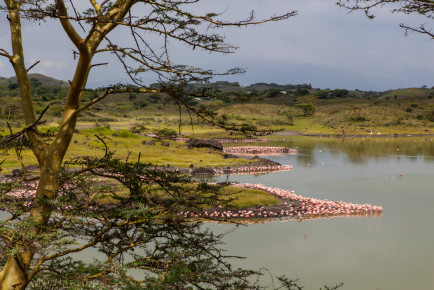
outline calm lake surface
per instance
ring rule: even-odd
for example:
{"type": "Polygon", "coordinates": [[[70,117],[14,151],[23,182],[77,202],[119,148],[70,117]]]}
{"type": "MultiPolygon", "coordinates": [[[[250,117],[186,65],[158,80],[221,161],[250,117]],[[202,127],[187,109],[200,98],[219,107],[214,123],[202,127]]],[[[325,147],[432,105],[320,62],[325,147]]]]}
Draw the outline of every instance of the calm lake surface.
{"type": "MultiPolygon", "coordinates": [[[[283,146],[298,149],[298,155],[265,156],[282,164],[292,164],[295,170],[289,172],[279,172],[260,175],[231,175],[228,180],[243,183],[261,183],[268,186],[294,190],[296,194],[324,199],[373,204],[383,206],[384,210],[381,216],[341,217],[302,221],[270,222],[240,227],[225,238],[227,253],[248,257],[235,263],[240,266],[257,269],[265,266],[275,275],[287,275],[288,279],[298,277],[306,289],[318,289],[326,284],[330,286],[340,282],[344,283],[343,289],[434,289],[434,138],[368,138],[350,139],[322,138],[311,139],[294,137],[292,141],[268,142],[268,146],[283,146]]],[[[234,227],[230,225],[206,224],[216,232],[224,232],[234,227]]],[[[224,180],[228,177],[219,177],[218,180],[224,180]]]]}
{"type": "MultiPolygon", "coordinates": [[[[225,238],[227,253],[247,257],[234,263],[242,267],[256,269],[266,267],[275,275],[285,275],[289,278],[298,278],[305,289],[318,289],[325,285],[331,286],[339,282],[344,282],[342,289],[405,289],[434,290],[434,138],[394,138],[350,139],[293,137],[292,141],[268,142],[268,146],[283,146],[298,149],[298,155],[265,156],[282,164],[292,164],[295,170],[289,172],[279,172],[260,175],[230,175],[229,180],[244,183],[261,183],[268,186],[292,190],[301,195],[324,199],[373,204],[383,206],[384,210],[381,216],[358,216],[298,221],[277,221],[239,227],[225,238]]],[[[206,226],[217,232],[224,232],[233,229],[234,225],[206,223],[206,226]]],[[[90,260],[99,256],[95,249],[77,254],[77,259],[90,260]]],[[[226,175],[217,180],[226,180],[226,175]]],[[[252,144],[260,146],[265,144],[252,144]]]]}

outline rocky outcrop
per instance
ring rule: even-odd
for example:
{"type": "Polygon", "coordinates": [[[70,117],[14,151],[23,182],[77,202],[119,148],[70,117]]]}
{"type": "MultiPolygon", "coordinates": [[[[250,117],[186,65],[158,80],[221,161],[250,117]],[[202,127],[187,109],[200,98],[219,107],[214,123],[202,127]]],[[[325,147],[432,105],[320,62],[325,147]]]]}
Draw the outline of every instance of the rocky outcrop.
{"type": "Polygon", "coordinates": [[[189,147],[202,148],[209,148],[220,151],[223,151],[223,147],[222,144],[213,139],[200,139],[192,138],[188,140],[187,139],[186,143],[189,147]]]}

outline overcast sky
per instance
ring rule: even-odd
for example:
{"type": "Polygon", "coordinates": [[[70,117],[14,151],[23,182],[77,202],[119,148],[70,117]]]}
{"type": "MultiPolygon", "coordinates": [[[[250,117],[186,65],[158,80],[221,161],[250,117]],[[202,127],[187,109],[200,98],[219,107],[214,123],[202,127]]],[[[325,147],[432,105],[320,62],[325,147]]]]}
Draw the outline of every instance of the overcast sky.
{"type": "MultiPolygon", "coordinates": [[[[419,34],[411,34],[405,38],[404,31],[399,26],[400,22],[411,25],[427,23],[426,19],[406,15],[390,14],[387,8],[376,11],[377,18],[369,21],[362,12],[350,13],[334,5],[335,0],[204,0],[195,10],[225,12],[224,18],[233,20],[248,16],[250,10],[255,10],[258,18],[281,14],[296,9],[299,15],[288,20],[246,28],[221,30],[228,42],[240,48],[234,54],[226,55],[211,54],[180,47],[173,43],[173,56],[176,61],[221,71],[233,67],[242,67],[248,69],[246,74],[225,78],[225,80],[236,81],[243,85],[259,82],[273,82],[281,84],[311,83],[313,87],[326,88],[339,88],[369,90],[384,90],[409,87],[434,86],[434,42],[419,34]]],[[[72,79],[74,63],[71,52],[72,46],[57,23],[48,22],[44,24],[24,23],[24,36],[26,59],[29,66],[37,59],[42,62],[31,71],[64,80],[72,79]]],[[[109,66],[94,69],[89,81],[89,87],[128,80],[119,65],[114,63],[109,66]]],[[[0,17],[0,48],[10,51],[9,31],[6,14],[2,13],[0,17]]],[[[8,77],[13,75],[10,64],[4,59],[0,59],[0,76],[8,77]]],[[[144,76],[144,80],[149,83],[157,81],[153,75],[144,76]]]]}

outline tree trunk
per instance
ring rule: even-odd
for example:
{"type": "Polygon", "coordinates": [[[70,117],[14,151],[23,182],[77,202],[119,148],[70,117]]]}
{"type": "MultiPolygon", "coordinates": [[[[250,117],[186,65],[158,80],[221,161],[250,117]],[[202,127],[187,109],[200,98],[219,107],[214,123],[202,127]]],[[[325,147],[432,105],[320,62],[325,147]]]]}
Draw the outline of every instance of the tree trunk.
{"type": "MultiPolygon", "coordinates": [[[[59,186],[59,171],[61,163],[61,158],[58,158],[56,151],[43,159],[47,160],[48,164],[40,164],[40,176],[38,188],[30,216],[30,218],[37,222],[39,226],[33,230],[34,232],[28,234],[36,235],[44,230],[44,226],[48,223],[50,216],[52,212],[52,208],[49,201],[56,197],[59,186]]],[[[19,289],[25,289],[29,282],[29,270],[34,254],[34,253],[23,251],[14,256],[9,258],[0,274],[0,290],[19,289]]]]}
{"type": "MultiPolygon", "coordinates": [[[[136,1],[119,1],[120,5],[115,5],[107,14],[112,19],[93,27],[86,38],[81,38],[69,21],[68,12],[63,1],[55,1],[60,22],[66,33],[77,48],[80,54],[75,73],[66,100],[59,131],[51,145],[47,145],[37,133],[31,130],[27,131],[28,138],[32,144],[32,150],[38,161],[40,168],[40,175],[39,184],[30,215],[30,218],[38,224],[31,234],[39,234],[48,223],[52,210],[50,203],[57,195],[59,187],[59,171],[64,156],[70,144],[77,121],[77,111],[80,105],[81,95],[86,85],[93,55],[101,42],[108,33],[116,27],[125,16],[136,1]]],[[[9,14],[9,19],[11,30],[11,37],[13,54],[10,60],[14,68],[20,90],[22,108],[26,126],[34,125],[36,118],[34,110],[30,84],[24,60],[24,53],[22,40],[20,8],[24,1],[5,1],[9,14]]],[[[24,289],[32,278],[29,268],[34,257],[34,253],[27,252],[23,249],[18,249],[18,253],[13,257],[9,258],[0,273],[0,290],[19,289],[24,289]]]]}
{"type": "Polygon", "coordinates": [[[9,257],[3,269],[0,273],[0,290],[10,290],[25,289],[28,283],[28,276],[27,272],[28,266],[30,262],[29,259],[31,254],[27,253],[23,254],[20,254],[14,257],[9,257]],[[25,266],[27,263],[27,267],[25,266]]]}

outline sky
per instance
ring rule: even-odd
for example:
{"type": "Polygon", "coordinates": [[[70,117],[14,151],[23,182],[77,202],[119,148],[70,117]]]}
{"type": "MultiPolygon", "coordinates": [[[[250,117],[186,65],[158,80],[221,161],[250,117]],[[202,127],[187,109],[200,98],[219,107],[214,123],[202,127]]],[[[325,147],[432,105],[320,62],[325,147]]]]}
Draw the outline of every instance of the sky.
{"type": "MultiPolygon", "coordinates": [[[[420,24],[430,24],[427,19],[413,15],[391,14],[387,7],[374,11],[377,17],[371,21],[361,12],[349,13],[335,5],[335,1],[319,0],[203,0],[193,9],[197,12],[225,12],[221,18],[230,20],[243,19],[253,10],[259,19],[296,10],[298,15],[287,20],[244,28],[230,28],[219,31],[226,37],[227,42],[239,47],[235,53],[227,55],[212,54],[171,42],[172,56],[178,62],[213,69],[217,72],[226,70],[232,67],[241,67],[247,70],[245,74],[217,79],[238,82],[243,85],[261,82],[284,84],[294,84],[309,83],[315,88],[339,88],[381,91],[385,90],[411,87],[434,86],[434,53],[434,43],[426,36],[414,33],[405,36],[405,31],[398,27],[400,23],[416,26],[420,24]]],[[[73,78],[75,64],[72,54],[73,47],[61,28],[60,24],[49,21],[45,23],[24,22],[23,33],[26,61],[28,67],[38,60],[42,61],[30,72],[40,73],[62,80],[69,80],[73,78]]],[[[89,79],[88,86],[93,87],[120,82],[126,82],[127,78],[120,65],[114,59],[109,66],[95,68],[89,79]]],[[[10,51],[10,40],[8,23],[5,12],[0,12],[0,48],[10,51]]],[[[5,58],[0,58],[0,76],[9,77],[14,74],[9,62],[5,58]]],[[[147,83],[153,83],[157,78],[153,75],[144,75],[143,80],[147,83]]],[[[116,37],[121,40],[124,34],[114,31],[116,37]]],[[[106,58],[95,59],[104,63],[106,58]]]]}

